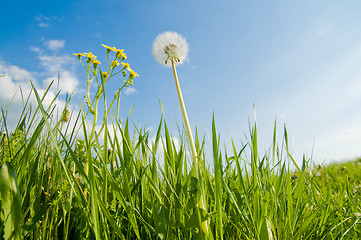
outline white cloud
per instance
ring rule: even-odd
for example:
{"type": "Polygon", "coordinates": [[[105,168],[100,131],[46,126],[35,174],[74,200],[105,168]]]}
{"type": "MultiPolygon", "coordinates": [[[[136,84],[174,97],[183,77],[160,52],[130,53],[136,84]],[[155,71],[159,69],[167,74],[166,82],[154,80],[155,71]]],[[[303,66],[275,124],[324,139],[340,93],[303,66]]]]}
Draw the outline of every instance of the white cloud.
{"type": "MultiPolygon", "coordinates": [[[[63,90],[62,91],[62,93],[66,93],[66,92],[70,93],[74,91],[78,85],[78,79],[71,73],[68,71],[64,70],[60,72],[59,85],[59,89],[63,90]]],[[[47,78],[42,81],[43,85],[44,86],[48,86],[53,80],[55,84],[56,83],[54,86],[57,85],[58,77],[59,76],[55,75],[51,77],[49,77],[47,78]]]]}
{"type": "Polygon", "coordinates": [[[57,72],[60,70],[65,66],[74,64],[75,62],[74,58],[68,55],[57,56],[52,56],[43,54],[38,56],[41,62],[41,66],[42,64],[48,72],[57,72]]]}
{"type": "Polygon", "coordinates": [[[48,77],[41,82],[46,85],[49,85],[51,81],[58,81],[58,75],[60,75],[59,84],[60,89],[62,94],[76,90],[79,83],[79,81],[75,75],[69,70],[67,70],[72,68],[76,63],[75,59],[68,55],[57,56],[53,56],[42,54],[40,54],[39,57],[41,64],[45,69],[46,74],[48,77]]]}
{"type": "Polygon", "coordinates": [[[9,65],[4,62],[0,62],[0,71],[1,75],[6,75],[0,78],[1,83],[0,92],[0,105],[7,104],[8,104],[16,92],[19,91],[19,85],[25,85],[23,90],[27,93],[30,85],[29,82],[31,80],[36,81],[36,80],[32,78],[32,76],[30,72],[17,66],[11,65],[9,65]]]}
{"type": "Polygon", "coordinates": [[[31,73],[24,69],[19,68],[18,66],[10,65],[6,65],[5,63],[1,62],[0,63],[0,72],[5,73],[5,75],[9,77],[10,76],[16,82],[24,82],[29,81],[31,78],[31,73]]]}
{"type": "Polygon", "coordinates": [[[359,139],[361,139],[361,126],[359,126],[351,128],[341,131],[338,135],[340,141],[353,141],[359,139]]]}
{"type": "Polygon", "coordinates": [[[0,78],[0,79],[2,87],[0,89],[0,106],[4,105],[2,104],[7,104],[11,99],[18,89],[16,84],[13,82],[12,78],[7,75],[4,76],[0,78]]]}
{"type": "Polygon", "coordinates": [[[126,95],[130,95],[138,92],[137,91],[135,88],[129,87],[125,89],[124,94],[126,95]]]}
{"type": "Polygon", "coordinates": [[[50,24],[49,23],[41,22],[40,22],[38,26],[44,28],[46,28],[50,26],[50,24]]]}
{"type": "Polygon", "coordinates": [[[38,26],[42,28],[46,28],[50,26],[50,22],[51,20],[49,18],[42,15],[38,16],[35,19],[39,22],[38,26]]]}
{"type": "Polygon", "coordinates": [[[45,47],[46,45],[47,49],[55,51],[61,49],[59,48],[63,48],[65,45],[65,40],[50,40],[46,42],[45,43],[45,47]]]}
{"type": "MultiPolygon", "coordinates": [[[[0,104],[3,109],[10,103],[10,106],[6,112],[7,116],[7,123],[10,130],[15,127],[19,120],[20,114],[23,109],[23,101],[20,92],[20,87],[23,96],[25,100],[32,91],[30,80],[31,80],[36,88],[39,95],[41,98],[45,92],[46,86],[42,86],[37,84],[37,79],[28,71],[17,66],[8,64],[0,61],[0,72],[5,74],[5,76],[0,78],[1,83],[0,92],[0,104]]],[[[49,107],[55,96],[55,91],[49,90],[45,97],[44,96],[43,105],[45,108],[49,107]]],[[[38,105],[34,93],[32,93],[30,98],[28,104],[34,107],[38,105]]],[[[65,105],[64,101],[57,99],[54,102],[61,112],[65,105]]]]}
{"type": "Polygon", "coordinates": [[[34,52],[39,53],[41,52],[41,49],[37,47],[30,47],[30,50],[34,52]]]}
{"type": "MultiPolygon", "coordinates": [[[[41,98],[51,81],[56,81],[49,90],[43,101],[43,105],[47,108],[54,98],[59,89],[63,95],[67,92],[72,92],[76,89],[76,93],[82,91],[78,89],[79,81],[75,73],[76,59],[69,55],[47,55],[46,53],[47,49],[43,49],[36,47],[31,47],[30,50],[37,53],[40,64],[43,68],[40,72],[32,72],[19,66],[13,65],[4,61],[0,60],[0,75],[6,75],[0,78],[0,105],[4,110],[11,101],[9,109],[7,111],[7,122],[10,129],[14,128],[19,120],[19,115],[23,109],[23,101],[22,96],[26,99],[32,90],[30,81],[33,83],[41,98]],[[59,86],[57,83],[58,77],[59,75],[59,86]]],[[[47,48],[54,49],[58,49],[65,45],[65,41],[48,41],[47,48]]],[[[57,107],[57,111],[60,115],[65,105],[65,101],[63,101],[61,96],[58,96],[54,103],[57,107]]],[[[33,107],[38,105],[33,92],[28,102],[33,107]]]]}

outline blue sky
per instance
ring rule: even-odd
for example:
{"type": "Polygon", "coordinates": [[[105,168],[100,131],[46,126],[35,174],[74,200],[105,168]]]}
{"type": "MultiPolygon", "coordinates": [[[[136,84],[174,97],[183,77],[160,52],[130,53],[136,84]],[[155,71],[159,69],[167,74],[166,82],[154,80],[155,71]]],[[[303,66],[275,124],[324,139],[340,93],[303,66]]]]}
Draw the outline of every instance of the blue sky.
{"type": "MultiPolygon", "coordinates": [[[[150,129],[150,134],[154,135],[161,116],[159,98],[164,106],[166,120],[174,136],[178,136],[177,125],[183,124],[171,69],[162,66],[153,59],[151,47],[156,36],[165,31],[176,31],[187,39],[190,50],[187,61],[177,69],[192,129],[198,126],[200,134],[207,137],[210,132],[213,111],[216,118],[217,129],[221,135],[222,144],[229,146],[231,136],[238,145],[248,134],[249,122],[254,123],[253,104],[255,105],[261,150],[266,151],[271,145],[274,122],[276,118],[280,137],[286,123],[291,142],[292,152],[299,163],[303,152],[317,162],[347,159],[361,156],[361,2],[324,0],[312,1],[238,1],[234,0],[216,1],[191,0],[179,1],[111,1],[41,1],[3,2],[0,18],[0,74],[7,74],[0,81],[0,104],[6,106],[20,83],[24,89],[29,89],[29,79],[33,81],[39,89],[43,88],[60,73],[61,98],[65,99],[65,92],[75,90],[76,99],[82,99],[85,87],[85,73],[73,53],[92,51],[101,61],[106,55],[102,44],[124,49],[128,57],[127,61],[140,76],[135,79],[133,88],[122,94],[122,114],[125,119],[132,105],[131,119],[139,125],[150,129]]],[[[16,111],[9,110],[9,121],[16,119],[16,111]]],[[[14,110],[21,102],[18,94],[12,105],[14,110]]],[[[113,79],[111,87],[118,88],[121,83],[113,79]]],[[[113,94],[110,88],[109,97],[113,94]]]]}

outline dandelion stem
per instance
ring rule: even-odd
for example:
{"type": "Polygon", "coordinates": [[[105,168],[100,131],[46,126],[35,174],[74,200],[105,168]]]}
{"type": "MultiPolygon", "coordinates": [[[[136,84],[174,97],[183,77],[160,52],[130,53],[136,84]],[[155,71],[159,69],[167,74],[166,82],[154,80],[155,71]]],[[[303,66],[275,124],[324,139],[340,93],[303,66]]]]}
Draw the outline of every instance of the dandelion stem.
{"type": "MultiPolygon", "coordinates": [[[[173,58],[171,61],[177,90],[178,95],[180,104],[182,111],[183,116],[190,145],[193,159],[193,163],[194,177],[200,180],[199,178],[198,165],[198,159],[196,150],[188,118],[180,87],[176,70],[173,58]]],[[[201,197],[197,205],[200,208],[206,210],[205,207],[205,193],[203,187],[201,187],[201,197]]],[[[201,226],[206,236],[209,236],[208,221],[207,219],[206,221],[202,222],[201,226]]]]}
{"type": "Polygon", "coordinates": [[[184,121],[191,149],[193,160],[193,165],[195,172],[195,177],[198,178],[198,163],[197,154],[195,146],[193,139],[192,133],[188,119],[187,113],[186,110],[181,91],[175,66],[173,59],[172,62],[172,66],[178,95],[181,108],[184,121]]]}

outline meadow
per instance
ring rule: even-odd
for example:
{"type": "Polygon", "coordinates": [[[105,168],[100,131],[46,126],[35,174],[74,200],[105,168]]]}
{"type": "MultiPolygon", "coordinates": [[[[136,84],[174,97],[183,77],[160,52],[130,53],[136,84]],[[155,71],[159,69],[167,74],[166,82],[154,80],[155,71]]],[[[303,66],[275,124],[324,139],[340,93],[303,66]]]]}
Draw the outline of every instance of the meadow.
{"type": "Polygon", "coordinates": [[[326,165],[315,165],[305,155],[300,166],[289,152],[287,128],[284,128],[283,139],[277,139],[276,122],[271,149],[264,153],[258,151],[257,124],[251,124],[249,134],[242,145],[232,144],[232,149],[221,149],[220,137],[216,129],[216,118],[210,119],[213,140],[209,143],[196,131],[194,139],[197,161],[192,161],[185,129],[179,129],[180,144],[176,143],[167,126],[166,120],[161,115],[155,137],[151,136],[148,131],[133,124],[130,118],[120,121],[119,111],[121,91],[132,84],[137,75],[124,61],[127,57],[122,50],[105,46],[107,53],[108,71],[102,71],[100,63],[92,53],[76,53],[87,74],[87,91],[79,111],[70,111],[71,97],[67,99],[65,107],[57,115],[56,97],[48,104],[44,104],[47,91],[40,95],[36,88],[27,96],[23,98],[24,106],[14,130],[8,130],[6,119],[6,109],[2,110],[0,156],[0,239],[262,239],[361,239],[361,159],[326,165]],[[108,100],[105,86],[110,78],[123,79],[124,85],[108,100]],[[208,157],[204,149],[207,144],[211,145],[213,157],[208,157]],[[32,97],[36,98],[37,106],[32,106],[29,102],[32,97]],[[114,52],[114,60],[109,60],[114,52]]]}

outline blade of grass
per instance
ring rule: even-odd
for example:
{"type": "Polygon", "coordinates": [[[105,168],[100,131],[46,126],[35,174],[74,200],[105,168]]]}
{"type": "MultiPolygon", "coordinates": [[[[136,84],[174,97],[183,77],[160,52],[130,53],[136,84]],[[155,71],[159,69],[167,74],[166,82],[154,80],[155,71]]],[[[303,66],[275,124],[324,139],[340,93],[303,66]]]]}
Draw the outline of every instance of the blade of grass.
{"type": "Polygon", "coordinates": [[[215,197],[216,206],[217,218],[217,228],[216,226],[217,231],[216,238],[219,239],[223,239],[223,227],[222,216],[223,212],[221,207],[222,197],[222,188],[221,190],[222,184],[221,168],[222,166],[220,157],[219,159],[219,154],[216,130],[215,123],[214,115],[213,113],[212,125],[212,129],[213,149],[213,159],[214,163],[215,179],[215,184],[216,188],[215,197]]]}
{"type": "Polygon", "coordinates": [[[1,206],[4,212],[4,239],[21,239],[21,233],[22,211],[21,200],[20,193],[17,180],[17,176],[15,171],[9,162],[5,162],[0,170],[0,186],[1,206]]]}

